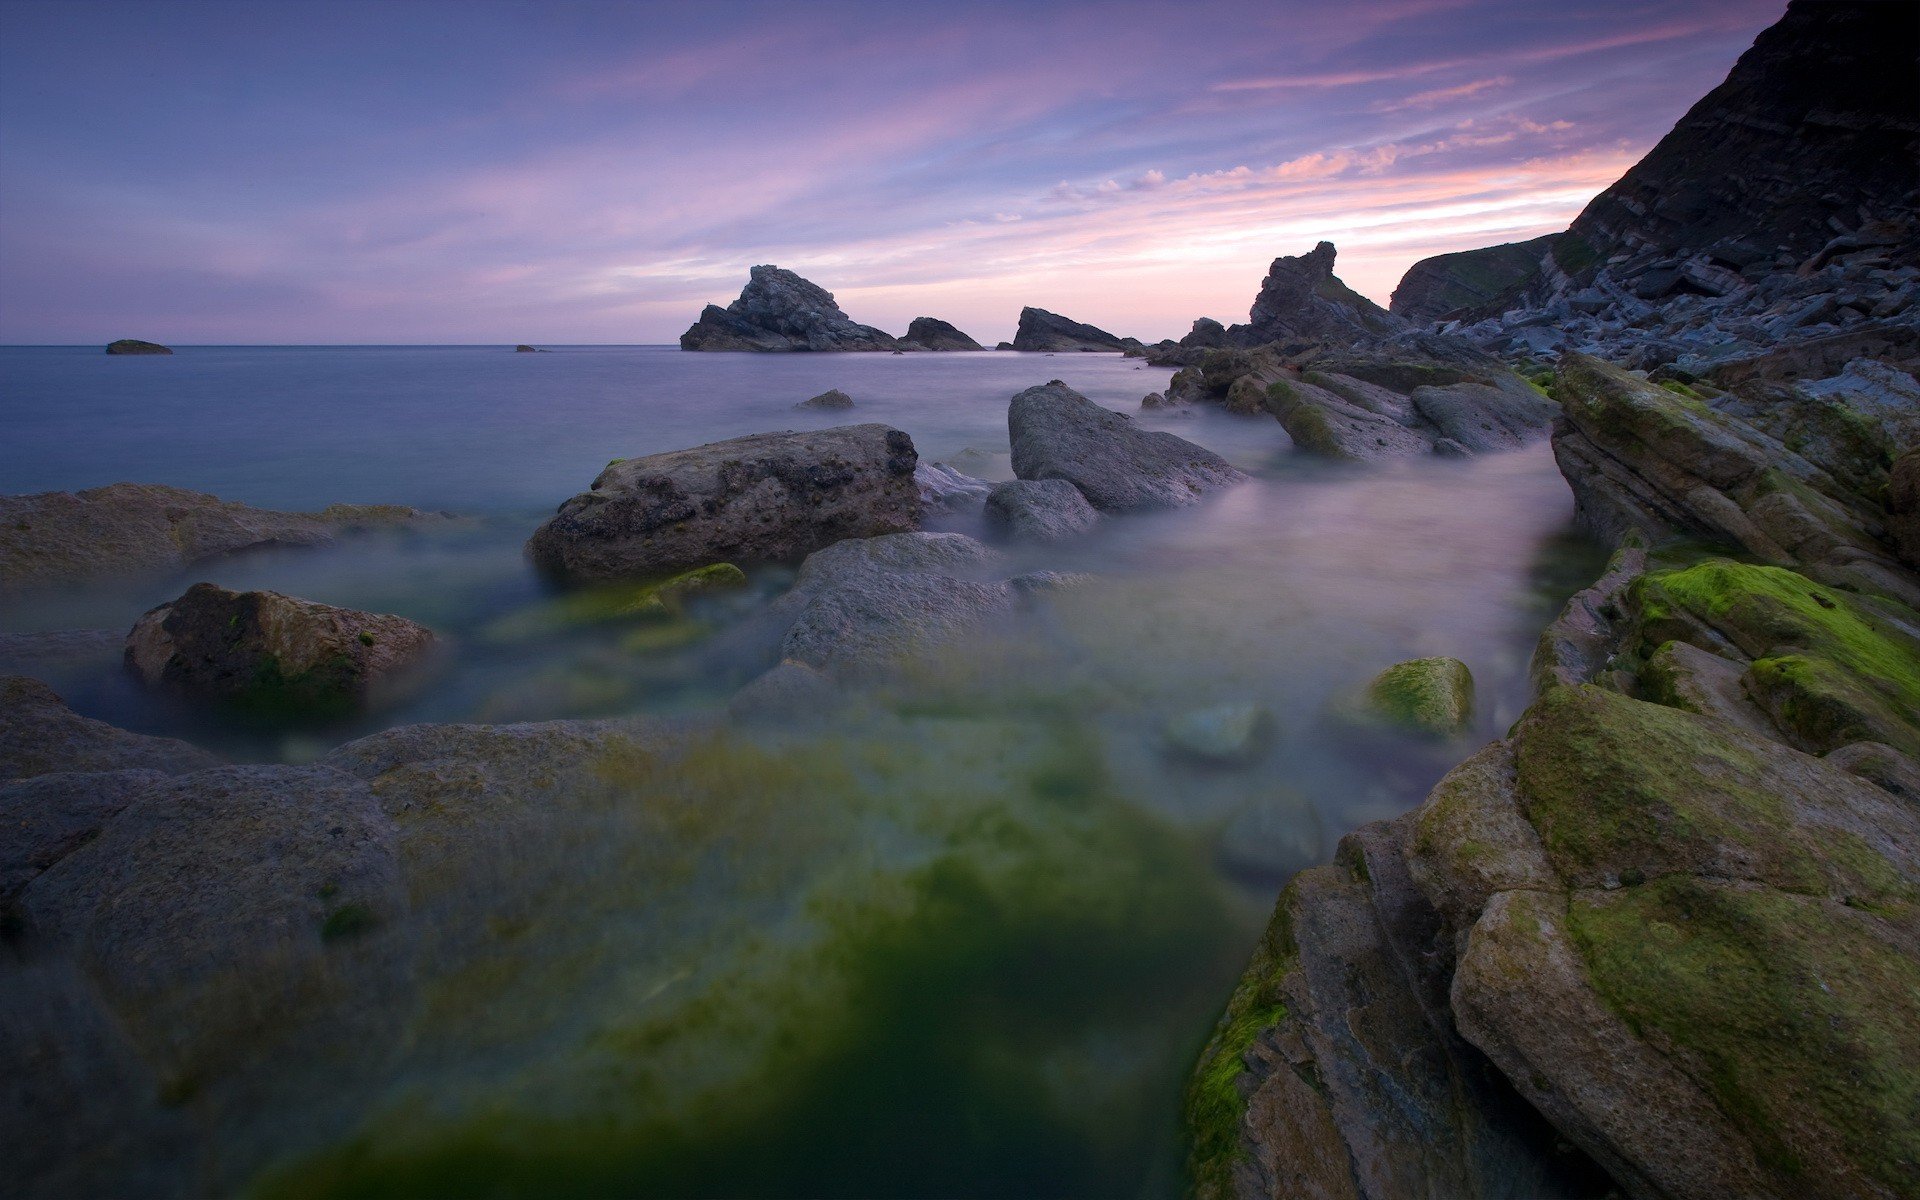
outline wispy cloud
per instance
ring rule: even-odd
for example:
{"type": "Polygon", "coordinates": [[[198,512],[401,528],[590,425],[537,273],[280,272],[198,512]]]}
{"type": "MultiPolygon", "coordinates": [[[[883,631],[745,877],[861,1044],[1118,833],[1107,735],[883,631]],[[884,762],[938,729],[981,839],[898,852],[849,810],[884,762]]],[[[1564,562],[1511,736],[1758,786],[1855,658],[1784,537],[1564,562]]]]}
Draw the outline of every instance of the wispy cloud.
{"type": "Polygon", "coordinates": [[[1451,86],[1432,89],[1416,93],[1395,101],[1378,102],[1373,106],[1376,111],[1386,113],[1398,112],[1410,109],[1426,109],[1475,96],[1492,89],[1505,88],[1513,82],[1510,76],[1502,75],[1451,86]]]}

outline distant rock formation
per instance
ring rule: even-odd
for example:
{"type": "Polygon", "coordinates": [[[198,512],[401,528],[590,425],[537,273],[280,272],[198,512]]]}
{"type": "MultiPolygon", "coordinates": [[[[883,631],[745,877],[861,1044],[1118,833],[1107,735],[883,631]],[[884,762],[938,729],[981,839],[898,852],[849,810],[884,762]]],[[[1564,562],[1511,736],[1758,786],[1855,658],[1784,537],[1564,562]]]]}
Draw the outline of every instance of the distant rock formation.
{"type": "Polygon", "coordinates": [[[790,271],[771,265],[752,266],[750,280],[737,299],[724,309],[714,305],[706,306],[697,322],[680,336],[681,349],[692,351],[894,351],[902,348],[899,341],[882,330],[853,322],[837,305],[832,293],[790,271]]]}
{"type": "Polygon", "coordinates": [[[980,351],[986,349],[980,343],[948,322],[930,317],[917,317],[910,323],[907,334],[899,341],[904,348],[932,351],[980,351]]]}
{"type": "Polygon", "coordinates": [[[1039,352],[1121,351],[1142,346],[1136,339],[1122,338],[1090,325],[1074,321],[1039,308],[1024,307],[1021,312],[1015,337],[1009,348],[1019,351],[1039,352]]]}
{"type": "Polygon", "coordinates": [[[156,343],[135,339],[121,339],[108,344],[104,352],[109,355],[170,355],[174,352],[168,347],[156,343]]]}
{"type": "Polygon", "coordinates": [[[547,351],[538,349],[532,346],[524,344],[519,344],[514,347],[516,353],[547,353],[547,351]]]}
{"type": "Polygon", "coordinates": [[[1527,266],[1520,251],[1538,241],[1417,263],[1396,293],[1396,309],[1413,319],[1447,319],[1447,328],[1498,354],[1541,357],[1575,349],[1644,370],[1669,364],[1695,376],[1730,358],[1882,323],[1920,325],[1920,193],[1913,164],[1920,159],[1920,115],[1913,94],[1920,13],[1913,5],[1796,0],[1738,61],[1725,82],[1701,99],[1654,149],[1591,204],[1527,266]],[[1470,275],[1483,268],[1511,284],[1480,303],[1437,313],[1433,277],[1470,275]]]}
{"type": "Polygon", "coordinates": [[[840,389],[829,390],[793,406],[799,410],[845,410],[855,408],[855,403],[849,395],[840,389]]]}
{"type": "Polygon", "coordinates": [[[1390,299],[1389,311],[1409,322],[1428,323],[1460,310],[1481,306],[1508,294],[1539,272],[1544,257],[1561,235],[1552,234],[1534,239],[1430,257],[1415,263],[1405,274],[1390,299]]]}
{"type": "Polygon", "coordinates": [[[1191,331],[1176,343],[1183,348],[1226,348],[1229,344],[1227,329],[1220,323],[1212,318],[1202,317],[1194,321],[1191,331]]]}
{"type": "Polygon", "coordinates": [[[1236,325],[1225,331],[1231,344],[1248,347],[1279,343],[1313,343],[1348,345],[1373,342],[1408,330],[1404,322],[1352,290],[1333,274],[1336,251],[1333,243],[1322,241],[1307,255],[1274,258],[1245,325],[1236,325]]]}

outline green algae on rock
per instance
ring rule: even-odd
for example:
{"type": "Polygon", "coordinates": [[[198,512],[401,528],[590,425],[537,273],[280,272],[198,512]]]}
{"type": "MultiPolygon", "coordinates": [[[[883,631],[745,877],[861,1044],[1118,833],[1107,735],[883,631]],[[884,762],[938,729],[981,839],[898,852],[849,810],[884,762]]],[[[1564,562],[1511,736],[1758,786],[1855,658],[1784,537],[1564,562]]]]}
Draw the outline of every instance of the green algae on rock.
{"type": "Polygon", "coordinates": [[[1390,725],[1433,737],[1456,737],[1467,729],[1473,713],[1474,681],[1466,664],[1449,657],[1431,657],[1401,662],[1384,670],[1369,683],[1366,693],[1367,712],[1390,725]]]}
{"type": "Polygon", "coordinates": [[[519,642],[601,625],[630,624],[669,620],[684,615],[688,602],[700,596],[746,587],[748,580],[744,572],[731,563],[717,563],[651,581],[600,585],[579,589],[508,615],[486,626],[481,637],[494,642],[519,642]]]}

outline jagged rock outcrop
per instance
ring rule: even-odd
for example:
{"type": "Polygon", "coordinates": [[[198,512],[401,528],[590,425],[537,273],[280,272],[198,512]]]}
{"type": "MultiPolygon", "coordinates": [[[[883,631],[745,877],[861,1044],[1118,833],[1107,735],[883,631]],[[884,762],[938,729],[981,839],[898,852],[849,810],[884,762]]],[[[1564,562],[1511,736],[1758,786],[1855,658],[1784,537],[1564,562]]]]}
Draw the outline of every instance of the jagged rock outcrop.
{"type": "Polygon", "coordinates": [[[1251,308],[1247,324],[1231,326],[1226,332],[1230,344],[1247,347],[1278,344],[1366,345],[1407,330],[1406,323],[1347,287],[1333,272],[1336,253],[1333,243],[1322,241],[1307,255],[1275,257],[1251,308]]]}
{"type": "Polygon", "coordinates": [[[921,517],[920,493],[914,478],[918,457],[908,434],[876,423],[811,431],[752,435],[679,451],[614,461],[594,480],[590,490],[571,498],[528,540],[528,554],[539,567],[557,575],[586,580],[637,578],[720,562],[792,561],[833,542],[915,529],[921,517]]]}
{"type": "MultiPolygon", "coordinates": [[[[1888,323],[1920,325],[1920,195],[1911,165],[1920,159],[1920,119],[1909,84],[1915,73],[1920,16],[1911,5],[1798,0],[1739,60],[1725,82],[1701,99],[1642,160],[1589,204],[1566,233],[1553,240],[1524,281],[1481,304],[1449,313],[1450,328],[1489,350],[1536,357],[1571,348],[1644,369],[1672,362],[1697,375],[1721,361],[1792,342],[1888,323]]],[[[1412,272],[1402,286],[1424,294],[1412,272]]]]}
{"type": "Polygon", "coordinates": [[[1406,272],[1392,294],[1388,310],[1402,319],[1419,325],[1445,319],[1458,311],[1482,307],[1512,293],[1539,272],[1542,261],[1561,234],[1553,234],[1529,240],[1434,256],[1417,262],[1406,272]]]}
{"type": "Polygon", "coordinates": [[[105,353],[109,355],[172,355],[173,351],[167,346],[137,339],[119,339],[107,345],[105,353]]]}
{"type": "Polygon", "coordinates": [[[978,351],[986,349],[981,344],[948,322],[930,317],[917,317],[912,320],[906,334],[899,340],[902,348],[934,351],[978,351]]]}
{"type": "Polygon", "coordinates": [[[1007,348],[1019,351],[1043,352],[1122,351],[1142,346],[1136,339],[1122,338],[1090,325],[1074,321],[1039,308],[1025,307],[1021,311],[1015,337],[1007,348]]]}
{"type": "Polygon", "coordinates": [[[226,554],[267,546],[310,546],[330,543],[343,533],[445,520],[442,516],[396,505],[333,505],[317,513],[291,513],[260,509],[205,494],[157,484],[120,483],[81,491],[0,496],[0,592],[101,578],[178,570],[226,554]]]}
{"type": "Polygon", "coordinates": [[[1127,416],[1102,408],[1057,380],[1017,393],[1010,405],[1008,419],[1014,473],[1022,480],[1062,479],[1077,488],[1094,508],[1106,512],[1128,512],[1193,504],[1212,492],[1245,480],[1247,476],[1212,452],[1168,433],[1140,429],[1127,416]]]}
{"type": "Polygon", "coordinates": [[[371,705],[391,693],[403,675],[421,665],[436,645],[433,631],[404,617],[345,609],[267,591],[237,592],[200,582],[176,599],[144,613],[126,638],[126,664],[147,686],[238,707],[255,716],[282,718],[342,716],[371,705]]]}
{"type": "Polygon", "coordinates": [[[709,304],[694,324],[680,338],[681,349],[691,351],[890,351],[902,348],[897,339],[879,329],[853,322],[839,307],[831,293],[790,271],[769,264],[751,267],[750,280],[737,299],[723,309],[709,304]]]}

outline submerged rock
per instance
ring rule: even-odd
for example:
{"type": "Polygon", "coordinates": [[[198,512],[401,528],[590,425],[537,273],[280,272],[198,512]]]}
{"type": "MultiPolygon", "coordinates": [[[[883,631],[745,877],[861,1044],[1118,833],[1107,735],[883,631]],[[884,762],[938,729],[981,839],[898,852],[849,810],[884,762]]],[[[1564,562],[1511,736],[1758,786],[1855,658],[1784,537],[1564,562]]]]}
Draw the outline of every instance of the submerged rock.
{"type": "Polygon", "coordinates": [[[753,435],[680,451],[616,461],[597,477],[590,490],[569,500],[528,540],[528,553],[539,567],[556,574],[587,581],[643,577],[724,561],[739,563],[792,560],[837,541],[908,530],[918,525],[922,510],[914,476],[918,458],[909,435],[877,423],[802,432],[753,435]]]}
{"type": "Polygon", "coordinates": [[[981,344],[946,321],[928,317],[917,317],[912,320],[906,334],[900,340],[903,347],[932,351],[980,351],[986,349],[981,344]]]}
{"type": "Polygon", "coordinates": [[[1278,730],[1272,712],[1263,705],[1252,702],[1232,702],[1186,712],[1168,720],[1162,728],[1163,741],[1170,752],[1177,756],[1218,766],[1242,766],[1256,761],[1270,749],[1278,730]]]}
{"type": "Polygon", "coordinates": [[[790,271],[769,264],[751,267],[750,280],[738,298],[724,309],[710,304],[679,340],[682,351],[892,351],[902,344],[882,330],[852,322],[836,303],[833,294],[790,271]]]}
{"type": "Polygon", "coordinates": [[[832,389],[793,406],[802,410],[845,410],[855,408],[855,403],[849,395],[838,389],[832,389]]]}
{"type": "Polygon", "coordinates": [[[1062,479],[1016,480],[997,485],[987,497],[985,508],[988,523],[1019,541],[1055,541],[1080,535],[1092,529],[1099,522],[1099,514],[1074,485],[1062,479]]]}
{"type": "Polygon", "coordinates": [[[142,616],[127,637],[126,663],[148,686],[239,706],[264,716],[339,716],[368,706],[390,692],[402,675],[421,664],[436,643],[432,631],[403,617],[344,609],[266,591],[236,592],[204,582],[142,616]]]}
{"type": "Polygon", "coordinates": [[[445,518],[403,506],[335,505],[316,513],[290,513],[259,509],[206,494],[162,485],[121,483],[81,491],[0,496],[0,592],[127,574],[172,571],[223,555],[260,547],[323,545],[349,531],[406,526],[445,518]]]}
{"type": "Polygon", "coordinates": [[[924,514],[971,512],[984,502],[993,485],[986,481],[963,473],[948,465],[921,460],[915,467],[915,480],[924,514]]]}
{"type": "Polygon", "coordinates": [[[136,339],[119,339],[107,345],[105,353],[109,355],[170,355],[174,352],[164,345],[136,339]]]}
{"type": "Polygon", "coordinates": [[[1074,321],[1042,309],[1026,306],[1021,312],[1015,337],[1008,348],[1018,351],[1041,352],[1086,351],[1123,351],[1140,345],[1137,340],[1118,337],[1094,326],[1074,321]]]}
{"type": "Polygon", "coordinates": [[[64,772],[156,771],[170,774],[217,766],[218,758],[183,741],[137,734],[72,712],[58,695],[40,681],[18,676],[0,676],[0,781],[64,772]]]}
{"type": "Polygon", "coordinates": [[[1248,477],[1212,452],[1165,432],[1139,429],[1126,416],[1102,408],[1057,380],[1022,391],[1012,399],[1008,419],[1015,475],[1024,480],[1062,479],[1074,485],[1095,508],[1109,513],[1191,505],[1213,491],[1244,481],[1248,477]]]}

